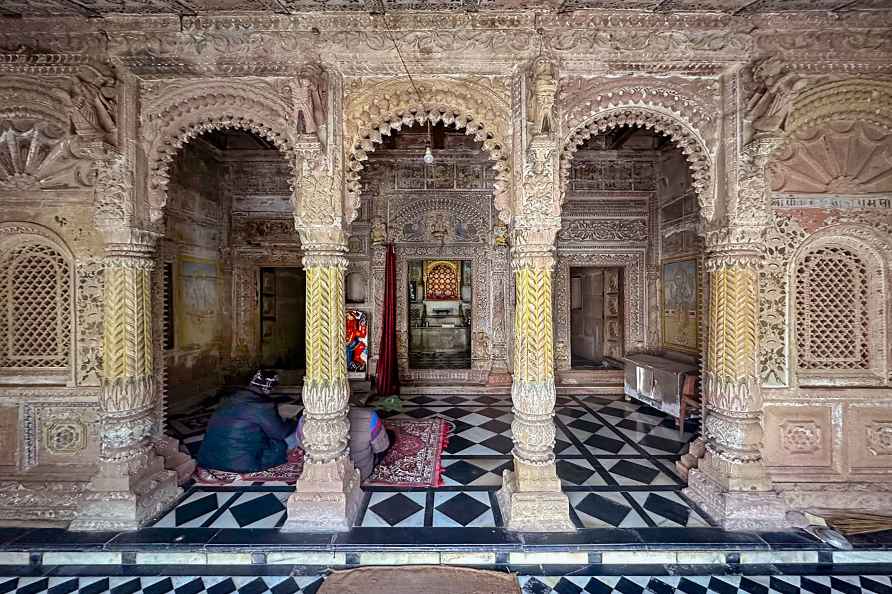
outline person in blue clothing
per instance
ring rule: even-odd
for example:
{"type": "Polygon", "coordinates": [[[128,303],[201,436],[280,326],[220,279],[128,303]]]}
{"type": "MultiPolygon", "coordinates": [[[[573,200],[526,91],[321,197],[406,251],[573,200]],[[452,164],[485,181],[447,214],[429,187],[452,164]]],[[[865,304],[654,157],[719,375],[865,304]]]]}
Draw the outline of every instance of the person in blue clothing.
{"type": "Polygon", "coordinates": [[[242,473],[257,472],[286,463],[288,450],[294,445],[297,422],[283,420],[278,413],[276,404],[269,396],[273,389],[280,381],[274,371],[260,370],[254,374],[248,386],[234,391],[217,409],[211,417],[206,434],[199,451],[197,462],[202,468],[242,473]]]}

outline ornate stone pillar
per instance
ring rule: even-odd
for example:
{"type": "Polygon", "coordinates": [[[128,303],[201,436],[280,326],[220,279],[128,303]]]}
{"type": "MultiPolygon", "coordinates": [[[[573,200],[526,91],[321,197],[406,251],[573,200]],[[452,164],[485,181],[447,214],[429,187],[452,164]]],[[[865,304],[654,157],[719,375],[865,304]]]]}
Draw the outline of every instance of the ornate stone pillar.
{"type": "Polygon", "coordinates": [[[708,275],[709,293],[706,352],[703,381],[706,414],[703,431],[706,452],[697,469],[690,470],[688,487],[685,492],[726,529],[767,529],[784,525],[785,505],[780,495],[773,489],[761,456],[762,434],[762,408],[757,365],[759,266],[758,229],[732,228],[708,235],[706,267],[708,275]]]}
{"type": "Polygon", "coordinates": [[[153,339],[151,278],[154,264],[153,252],[157,234],[142,230],[123,227],[110,231],[104,261],[103,365],[99,406],[100,414],[101,447],[98,472],[93,478],[78,515],[70,526],[70,530],[135,530],[175,501],[180,494],[175,473],[164,469],[164,460],[155,453],[150,441],[156,421],[157,397],[153,339]]]}
{"type": "Polygon", "coordinates": [[[342,218],[342,172],[332,166],[319,141],[304,139],[297,156],[298,177],[294,194],[295,226],[300,235],[306,279],[306,371],[302,392],[304,409],[303,446],[306,453],[304,471],[287,503],[287,519],[282,529],[287,532],[350,531],[361,504],[360,476],[350,459],[348,450],[349,428],[348,414],[349,396],[345,349],[345,276],[348,246],[342,218]]]}
{"type": "Polygon", "coordinates": [[[344,236],[323,242],[302,230],[301,235],[305,253],[303,261],[306,272],[306,372],[302,391],[304,408],[303,446],[306,453],[304,470],[288,503],[288,517],[283,531],[348,531],[351,527],[361,504],[360,476],[349,457],[348,445],[349,433],[348,408],[349,392],[344,344],[345,303],[344,298],[344,277],[347,264],[347,246],[344,236]]]}
{"type": "Polygon", "coordinates": [[[498,500],[508,530],[539,532],[571,531],[576,530],[569,517],[569,501],[561,489],[561,483],[556,471],[554,451],[555,438],[554,409],[556,399],[554,379],[554,353],[552,311],[552,271],[554,264],[554,242],[557,227],[516,231],[512,253],[516,290],[514,336],[514,374],[512,386],[513,419],[512,423],[514,471],[504,471],[502,488],[498,493],[498,500]]]}

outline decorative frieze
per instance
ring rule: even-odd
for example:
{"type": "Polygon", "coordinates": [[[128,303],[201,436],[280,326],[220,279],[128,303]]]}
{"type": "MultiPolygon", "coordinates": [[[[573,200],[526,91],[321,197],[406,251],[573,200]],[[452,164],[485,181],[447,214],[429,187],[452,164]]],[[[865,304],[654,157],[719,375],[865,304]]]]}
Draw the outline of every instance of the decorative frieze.
{"type": "Polygon", "coordinates": [[[626,242],[646,242],[648,237],[647,218],[640,219],[563,219],[561,229],[558,235],[559,240],[570,243],[579,243],[609,241],[626,242]]]}

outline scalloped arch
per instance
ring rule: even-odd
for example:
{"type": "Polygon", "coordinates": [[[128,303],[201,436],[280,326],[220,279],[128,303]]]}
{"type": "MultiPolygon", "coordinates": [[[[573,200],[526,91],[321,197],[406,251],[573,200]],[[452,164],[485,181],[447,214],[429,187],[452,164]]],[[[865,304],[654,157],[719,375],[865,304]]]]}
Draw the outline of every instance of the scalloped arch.
{"type": "Polygon", "coordinates": [[[149,210],[151,221],[157,221],[162,217],[167,201],[167,186],[169,182],[170,165],[183,146],[197,136],[217,130],[238,129],[251,132],[273,143],[282,153],[293,170],[294,161],[284,102],[261,93],[250,96],[247,89],[233,88],[226,92],[175,97],[175,103],[155,112],[149,119],[150,125],[155,130],[149,143],[149,210]]]}
{"type": "Polygon", "coordinates": [[[715,211],[715,202],[712,169],[712,161],[701,134],[678,114],[661,111],[652,106],[624,105],[602,110],[592,115],[570,132],[565,139],[561,160],[561,185],[566,187],[572,160],[579,147],[592,136],[601,132],[625,125],[641,127],[668,136],[687,158],[692,177],[692,185],[697,193],[699,206],[706,220],[711,220],[715,211]]]}
{"type": "Polygon", "coordinates": [[[345,119],[351,141],[348,150],[345,180],[347,222],[354,220],[358,210],[361,190],[360,173],[364,167],[362,163],[383,139],[404,126],[442,122],[464,131],[480,142],[494,164],[495,176],[494,201],[501,220],[508,222],[511,216],[511,171],[508,157],[510,150],[507,140],[509,127],[508,102],[496,92],[482,85],[471,85],[457,81],[422,81],[417,84],[425,101],[420,102],[408,81],[397,81],[375,86],[349,101],[345,119]]]}

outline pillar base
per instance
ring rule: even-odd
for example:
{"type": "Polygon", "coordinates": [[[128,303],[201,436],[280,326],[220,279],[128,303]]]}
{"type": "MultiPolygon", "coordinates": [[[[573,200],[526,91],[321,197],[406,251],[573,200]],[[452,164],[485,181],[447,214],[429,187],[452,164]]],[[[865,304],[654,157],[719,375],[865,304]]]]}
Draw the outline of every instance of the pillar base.
{"type": "Polygon", "coordinates": [[[127,460],[101,462],[99,471],[90,482],[76,517],[67,528],[72,531],[132,531],[137,530],[172,506],[183,492],[178,486],[176,472],[164,469],[164,459],[154,453],[151,447],[147,447],[141,453],[127,460]]]}
{"type": "Polygon", "coordinates": [[[706,450],[705,443],[702,437],[698,437],[694,442],[692,442],[687,453],[683,454],[675,464],[676,472],[683,480],[687,481],[691,470],[697,468],[700,460],[704,455],[706,450]]]}
{"type": "Polygon", "coordinates": [[[156,452],[163,457],[165,468],[176,473],[178,485],[182,485],[188,481],[194,473],[196,466],[196,461],[188,455],[179,450],[179,441],[172,437],[165,435],[154,440],[154,447],[156,452]]]}
{"type": "Polygon", "coordinates": [[[575,532],[576,528],[570,518],[568,497],[560,490],[559,483],[557,490],[524,490],[523,483],[513,471],[505,470],[503,474],[503,487],[496,493],[504,524],[508,530],[522,532],[575,532]]]}
{"type": "Polygon", "coordinates": [[[774,490],[744,491],[728,491],[701,470],[695,468],[690,470],[689,486],[682,492],[697,504],[715,521],[727,530],[777,530],[791,527],[785,516],[789,508],[781,494],[774,490]]]}
{"type": "Polygon", "coordinates": [[[287,505],[287,519],[282,528],[281,532],[345,532],[351,529],[360,510],[363,496],[360,486],[360,474],[346,455],[337,460],[325,463],[306,463],[302,477],[296,483],[296,490],[289,498],[287,505]]]}

